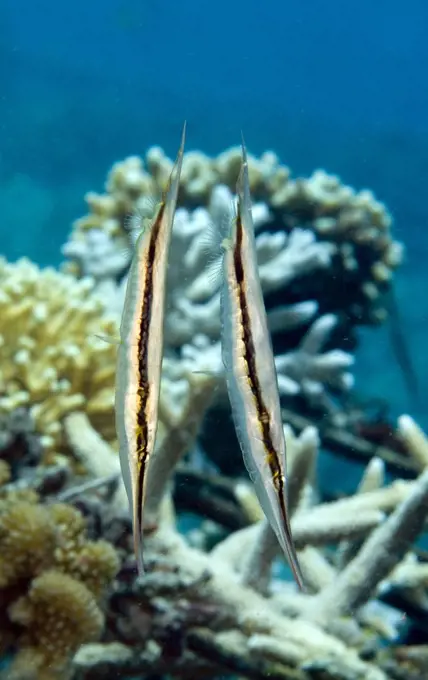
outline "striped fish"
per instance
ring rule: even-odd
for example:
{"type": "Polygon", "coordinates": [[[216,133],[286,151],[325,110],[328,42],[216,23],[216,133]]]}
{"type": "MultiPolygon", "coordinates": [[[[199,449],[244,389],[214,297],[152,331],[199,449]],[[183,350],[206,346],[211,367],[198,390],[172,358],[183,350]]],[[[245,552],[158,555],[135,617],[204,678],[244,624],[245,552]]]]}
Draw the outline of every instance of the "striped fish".
{"type": "Polygon", "coordinates": [[[280,404],[274,358],[259,277],[251,206],[246,149],[242,142],[243,161],[237,185],[237,213],[232,222],[230,237],[224,241],[222,304],[222,353],[233,416],[245,464],[255,487],[260,504],[287,558],[298,586],[303,590],[303,580],[292,538],[287,506],[286,485],[286,448],[280,409],[280,404]]]}
{"type": "Polygon", "coordinates": [[[134,547],[140,574],[144,573],[142,542],[143,511],[149,459],[154,450],[158,421],[158,407],[161,377],[166,277],[168,262],[168,255],[180,181],[185,139],[185,129],[184,125],[180,149],[156,215],[150,227],[144,229],[137,240],[135,252],[130,268],[120,329],[120,343],[118,349],[115,398],[116,428],[120,450],[120,462],[133,520],[134,547]]]}

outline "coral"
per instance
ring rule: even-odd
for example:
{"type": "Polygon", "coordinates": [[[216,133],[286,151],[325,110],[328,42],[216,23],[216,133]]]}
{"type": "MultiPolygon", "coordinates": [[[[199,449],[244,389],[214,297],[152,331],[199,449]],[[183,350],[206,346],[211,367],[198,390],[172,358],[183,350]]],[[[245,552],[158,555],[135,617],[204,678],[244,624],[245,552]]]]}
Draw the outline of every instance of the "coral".
{"type": "Polygon", "coordinates": [[[20,649],[13,661],[9,678],[21,678],[24,672],[26,676],[41,679],[64,677],[73,655],[83,643],[90,642],[98,639],[102,631],[104,621],[94,595],[81,583],[63,573],[52,571],[46,571],[32,581],[27,594],[12,604],[9,609],[10,620],[24,627],[25,631],[21,639],[20,649]]]}
{"type": "MultiPolygon", "coordinates": [[[[417,481],[400,481],[384,486],[378,459],[371,461],[354,496],[327,503],[317,503],[315,474],[318,440],[316,428],[306,429],[298,438],[288,426],[285,430],[289,454],[291,483],[289,490],[293,532],[309,591],[303,595],[281,579],[272,579],[272,566],[278,552],[277,541],[263,520],[236,532],[219,542],[208,554],[193,548],[176,531],[174,517],[156,497],[157,529],[146,536],[149,571],[143,578],[134,579],[128,567],[119,573],[110,606],[108,643],[81,648],[73,663],[79,680],[99,673],[135,675],[147,672],[182,677],[216,677],[220,674],[243,673],[255,678],[272,677],[305,680],[321,677],[325,680],[388,680],[379,640],[396,638],[403,618],[376,600],[403,566],[426,517],[428,492],[428,472],[424,466],[417,481]],[[343,567],[343,546],[348,546],[348,559],[343,567]],[[331,554],[331,544],[340,545],[342,549],[331,554]]],[[[148,489],[148,504],[153,503],[153,494],[169,495],[169,483],[177,457],[172,447],[165,452],[157,474],[163,478],[156,486],[153,471],[148,489]]],[[[258,519],[257,500],[245,501],[250,515],[258,519]]],[[[409,420],[400,421],[408,438],[409,420]]]]}
{"type": "MultiPolygon", "coordinates": [[[[93,477],[98,478],[114,473],[118,474],[117,461],[117,455],[104,441],[91,425],[90,421],[85,413],[77,412],[68,415],[64,421],[64,426],[67,440],[75,456],[81,463],[86,471],[90,472],[93,477]]],[[[123,486],[119,485],[112,503],[123,507],[126,503],[126,492],[123,486]]]]}
{"type": "MultiPolygon", "coordinates": [[[[283,399],[286,436],[291,524],[307,588],[304,594],[296,592],[276,540],[247,481],[224,479],[212,463],[209,467],[198,438],[205,415],[226,398],[220,348],[219,280],[212,230],[222,233],[235,201],[233,193],[242,155],[234,148],[213,159],[194,152],[185,154],[179,207],[175,219],[168,276],[168,302],[157,445],[148,467],[144,533],[147,573],[137,578],[128,502],[122,481],[114,429],[113,398],[117,328],[138,224],[128,214],[148,215],[147,196],[160,194],[172,165],[160,148],[152,148],[143,160],[133,157],[112,167],[104,195],[88,194],[89,215],[76,222],[65,249],[64,273],[40,269],[24,260],[12,265],[0,260],[0,485],[0,640],[2,652],[14,654],[7,678],[38,679],[157,676],[187,678],[235,676],[291,680],[389,680],[389,665],[399,658],[381,645],[395,642],[402,628],[402,614],[384,603],[396,591],[408,602],[427,612],[427,565],[419,560],[414,543],[424,526],[428,504],[428,443],[409,416],[399,419],[399,445],[408,450],[407,470],[417,471],[417,480],[385,482],[384,460],[391,460],[391,451],[363,441],[343,427],[352,421],[341,397],[353,387],[352,365],[357,327],[382,321],[386,315],[386,296],[401,250],[390,234],[390,216],[368,191],[358,193],[320,170],[307,179],[294,179],[273,153],[249,159],[258,262],[275,352],[279,387],[283,399]],[[357,448],[368,464],[354,495],[326,502],[320,496],[316,476],[320,449],[357,448]],[[192,530],[187,529],[182,510],[192,512],[192,530]]],[[[218,449],[223,427],[216,422],[213,440],[218,449]]]]}
{"type": "Polygon", "coordinates": [[[39,435],[35,432],[34,424],[27,408],[17,408],[6,413],[0,411],[0,458],[10,463],[14,467],[20,467],[27,466],[34,471],[34,467],[39,463],[42,456],[42,446],[39,435]]]}
{"type": "Polygon", "coordinates": [[[82,643],[97,640],[102,630],[104,617],[98,604],[119,568],[118,556],[113,546],[105,541],[89,541],[85,534],[86,523],[80,512],[71,506],[62,503],[42,504],[35,493],[27,489],[17,490],[7,484],[0,489],[0,600],[2,604],[2,614],[0,624],[0,638],[7,649],[17,645],[19,650],[13,661],[8,678],[57,679],[65,674],[73,655],[82,643]]]}
{"type": "MultiPolygon", "coordinates": [[[[308,179],[291,179],[289,169],[280,164],[275,154],[268,152],[259,159],[249,156],[250,183],[255,204],[253,210],[256,229],[264,228],[258,239],[262,283],[266,292],[284,287],[304,275],[319,272],[318,289],[305,280],[305,292],[320,298],[327,311],[336,312],[340,310],[352,315],[353,323],[370,323],[381,321],[386,314],[382,294],[387,289],[393,271],[400,262],[402,246],[393,240],[390,233],[391,218],[383,205],[367,190],[358,193],[341,183],[337,177],[318,170],[308,179]],[[344,284],[340,296],[334,282],[340,277],[344,284]]],[[[72,260],[71,270],[81,275],[90,274],[100,279],[121,277],[128,264],[124,250],[129,249],[134,239],[126,215],[145,209],[146,197],[160,193],[173,164],[158,147],[147,151],[145,162],[137,157],[131,157],[114,165],[106,182],[106,194],[99,195],[92,193],[85,196],[91,212],[75,223],[73,234],[63,253],[72,260]]],[[[185,154],[181,179],[181,209],[177,212],[173,267],[184,267],[187,274],[187,296],[192,304],[192,282],[202,273],[206,260],[201,252],[201,235],[212,220],[216,225],[224,214],[224,208],[230,209],[232,196],[240,166],[240,150],[234,147],[214,159],[192,152],[185,154]]],[[[189,333],[181,342],[190,340],[189,333]]],[[[210,315],[206,308],[205,320],[210,315]]],[[[186,308],[180,311],[186,316],[186,308]]]]}
{"type": "Polygon", "coordinates": [[[55,569],[67,574],[86,585],[95,596],[99,597],[113,578],[118,568],[117,556],[110,544],[105,541],[92,542],[87,540],[84,534],[85,522],[80,512],[66,504],[55,504],[50,507],[49,511],[57,529],[57,542],[52,563],[55,569]]]}
{"type": "Polygon", "coordinates": [[[32,503],[19,500],[14,502],[7,499],[0,501],[0,588],[10,587],[24,578],[27,579],[49,566],[56,543],[56,527],[47,510],[43,507],[32,503]]]}
{"type": "MultiPolygon", "coordinates": [[[[159,409],[161,422],[158,432],[156,450],[148,468],[148,484],[151,489],[150,498],[147,503],[148,514],[156,515],[159,509],[159,504],[170,481],[175,467],[186,452],[191,451],[196,441],[200,425],[207,410],[213,401],[219,380],[216,376],[205,372],[204,353],[201,351],[189,361],[165,359],[159,409]]],[[[71,447],[78,459],[84,462],[85,468],[92,476],[98,477],[102,474],[111,474],[115,472],[120,476],[118,457],[94,430],[88,418],[83,414],[70,414],[65,421],[65,427],[71,447]]],[[[122,482],[118,488],[110,505],[119,510],[127,507],[128,503],[122,482]]]]}
{"type": "MultiPolygon", "coordinates": [[[[334,397],[349,391],[353,381],[348,369],[354,360],[347,351],[356,344],[355,328],[361,324],[378,323],[386,317],[386,297],[393,271],[400,261],[401,246],[393,240],[390,231],[391,219],[384,206],[368,191],[356,192],[322,171],[317,171],[308,179],[292,179],[288,168],[281,166],[275,154],[268,152],[259,159],[250,156],[250,182],[254,200],[253,211],[260,276],[267,302],[269,323],[278,357],[280,392],[289,399],[306,401],[310,409],[335,411],[334,397]]],[[[213,160],[194,152],[185,153],[181,182],[180,204],[175,217],[168,274],[165,337],[167,353],[203,343],[217,345],[220,333],[220,308],[218,248],[207,235],[213,232],[224,233],[224,224],[230,217],[234,202],[233,192],[240,164],[240,150],[233,148],[213,160]]],[[[107,179],[105,195],[87,194],[89,214],[77,221],[63,251],[67,259],[65,269],[79,276],[92,276],[108,310],[119,318],[123,302],[127,273],[136,237],[138,221],[127,218],[131,214],[147,214],[147,197],[159,194],[171,168],[171,162],[158,147],[148,150],[145,160],[131,157],[114,165],[107,179]]],[[[209,351],[214,364],[219,366],[218,347],[209,351]]]]}
{"type": "Polygon", "coordinates": [[[0,260],[0,343],[2,347],[2,360],[0,368],[0,413],[7,414],[22,406],[27,407],[46,455],[51,459],[65,448],[62,424],[65,415],[78,409],[84,409],[92,421],[109,442],[113,442],[115,438],[113,418],[115,346],[97,338],[97,334],[110,336],[116,333],[116,323],[103,315],[102,305],[93,295],[93,283],[87,279],[77,281],[72,277],[50,269],[42,270],[24,258],[16,264],[9,264],[4,260],[0,260]]]}
{"type": "Polygon", "coordinates": [[[314,322],[296,349],[285,354],[277,355],[275,360],[278,376],[278,385],[281,394],[288,395],[303,394],[309,402],[329,411],[331,404],[331,400],[325,388],[332,388],[337,392],[348,392],[354,384],[353,375],[346,370],[353,365],[354,360],[352,355],[341,350],[337,349],[322,353],[322,348],[326,345],[330,335],[337,322],[337,318],[333,315],[324,315],[314,322]]]}

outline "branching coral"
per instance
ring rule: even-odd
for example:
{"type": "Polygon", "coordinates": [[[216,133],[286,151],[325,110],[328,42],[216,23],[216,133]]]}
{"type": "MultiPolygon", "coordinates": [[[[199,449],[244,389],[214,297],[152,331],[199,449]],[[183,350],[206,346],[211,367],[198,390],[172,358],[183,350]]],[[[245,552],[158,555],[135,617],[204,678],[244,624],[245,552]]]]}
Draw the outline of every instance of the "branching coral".
{"type": "MultiPolygon", "coordinates": [[[[309,300],[315,292],[326,311],[335,312],[343,311],[352,315],[353,323],[381,321],[386,315],[381,293],[387,288],[393,270],[401,260],[401,245],[393,241],[390,232],[391,219],[384,206],[368,191],[357,192],[341,183],[337,177],[318,170],[308,179],[291,179],[289,169],[280,164],[275,154],[268,152],[259,159],[250,156],[250,183],[255,204],[254,213],[256,228],[277,232],[277,240],[270,234],[266,243],[260,241],[261,261],[273,246],[274,265],[266,266],[265,292],[290,284],[290,273],[297,271],[298,277],[322,269],[319,275],[318,290],[306,280],[303,289],[309,300]],[[341,297],[334,282],[339,276],[344,284],[341,297]],[[307,245],[299,251],[298,244],[307,245]],[[269,279],[274,274],[274,286],[269,279]],[[301,226],[305,231],[294,231],[301,226]],[[286,233],[291,233],[287,244],[286,233]],[[285,274],[277,276],[284,268],[285,274]]],[[[158,147],[148,151],[145,162],[135,156],[114,165],[108,177],[105,195],[87,194],[90,214],[76,222],[73,236],[63,252],[74,261],[73,270],[81,274],[91,274],[99,278],[120,277],[128,265],[123,252],[130,244],[126,215],[144,209],[146,197],[160,192],[169,174],[172,163],[158,147]]],[[[214,159],[192,152],[185,154],[181,184],[181,200],[184,210],[177,215],[180,235],[177,239],[174,260],[182,265],[183,248],[179,248],[179,241],[195,242],[195,237],[206,228],[207,218],[216,223],[219,217],[219,204],[230,203],[230,191],[234,190],[240,163],[240,149],[233,148],[214,159]]],[[[199,265],[194,253],[189,253],[188,261],[199,265]]],[[[194,279],[197,273],[189,271],[194,279]]]]}
{"type": "MultiPolygon", "coordinates": [[[[277,543],[248,484],[232,482],[235,494],[217,511],[233,523],[211,526],[208,541],[179,535],[172,490],[177,463],[194,452],[201,423],[217,396],[224,397],[224,379],[219,340],[220,327],[218,262],[212,262],[213,242],[207,250],[207,235],[213,227],[222,233],[230,214],[241,157],[237,148],[212,159],[194,152],[185,155],[179,208],[175,219],[168,279],[168,306],[157,446],[149,465],[144,528],[149,570],[142,578],[136,578],[127,498],[121,481],[114,434],[113,393],[116,347],[98,336],[116,337],[127,273],[136,235],[135,223],[126,219],[130,213],[147,211],[146,196],[159,194],[172,167],[160,148],[148,151],[146,159],[130,158],[112,168],[104,195],[88,194],[89,215],[78,221],[64,250],[68,273],[40,270],[26,260],[13,265],[0,261],[0,338],[3,354],[0,370],[0,412],[8,430],[19,408],[34,428],[25,432],[25,456],[16,456],[15,437],[5,436],[0,465],[0,640],[3,651],[17,649],[8,677],[53,680],[71,675],[82,680],[105,675],[131,677],[144,673],[192,679],[236,674],[241,677],[304,680],[389,680],[378,650],[379,640],[394,639],[401,623],[377,598],[395,588],[425,607],[426,566],[417,561],[411,545],[424,524],[428,499],[428,444],[411,419],[400,419],[401,432],[420,474],[416,481],[384,484],[383,467],[376,458],[370,463],[355,495],[328,503],[319,502],[315,471],[322,430],[302,425],[299,437],[285,426],[288,453],[289,497],[293,533],[309,592],[301,595],[285,580],[277,543]],[[61,474],[62,451],[71,451],[87,475],[83,482],[42,504],[39,495],[16,480],[16,461],[27,457],[31,438],[37,452],[61,474]],[[102,482],[120,479],[107,502],[94,489],[102,482]],[[120,567],[114,544],[125,560],[112,588],[105,590],[120,567]],[[76,497],[89,525],[82,514],[63,500],[76,497]],[[105,638],[97,643],[104,625],[103,601],[107,609],[105,638]]],[[[258,159],[250,158],[250,176],[259,268],[274,342],[280,392],[291,404],[315,407],[316,413],[335,413],[337,395],[352,388],[352,357],[341,342],[360,324],[379,322],[385,317],[385,294],[400,257],[400,246],[391,238],[389,214],[370,192],[356,192],[320,170],[308,179],[294,180],[272,152],[258,159]]],[[[48,483],[44,474],[31,480],[34,490],[48,483]]],[[[210,522],[204,521],[196,529],[202,535],[210,522]]]]}
{"type": "Polygon", "coordinates": [[[113,415],[115,357],[116,347],[98,338],[97,334],[110,336],[116,333],[116,323],[103,315],[102,305],[93,295],[93,283],[87,279],[78,280],[51,269],[42,270],[25,259],[12,265],[1,259],[0,264],[0,342],[2,349],[2,360],[0,368],[0,413],[10,413],[22,405],[29,411],[46,453],[59,453],[64,445],[62,423],[65,415],[78,409],[84,409],[94,424],[109,442],[115,439],[113,415]]]}
{"type": "MultiPolygon", "coordinates": [[[[394,268],[399,264],[401,248],[390,235],[390,218],[385,208],[367,191],[357,193],[336,178],[318,170],[310,179],[291,179],[288,168],[281,166],[275,154],[266,153],[259,159],[250,156],[250,180],[254,202],[253,210],[260,275],[268,307],[270,327],[275,336],[275,348],[281,355],[279,362],[281,392],[288,397],[302,396],[313,407],[332,410],[331,393],[347,391],[353,382],[347,370],[353,358],[339,350],[318,355],[322,344],[319,330],[327,325],[330,331],[322,334],[329,350],[341,345],[347,350],[355,341],[354,328],[362,323],[372,323],[384,320],[386,314],[385,297],[394,268]],[[309,339],[304,337],[310,323],[315,323],[308,336],[319,338],[317,356],[304,351],[309,339]]],[[[205,344],[218,342],[220,333],[220,303],[217,248],[213,243],[207,248],[207,235],[213,230],[223,234],[225,221],[229,220],[234,200],[233,192],[239,170],[240,154],[239,149],[231,149],[214,159],[190,151],[184,158],[179,208],[175,218],[168,275],[168,312],[165,325],[166,347],[177,349],[197,343],[202,335],[206,338],[205,344]]],[[[113,166],[106,183],[106,195],[88,194],[89,214],[76,222],[70,240],[62,249],[68,260],[65,268],[80,276],[90,275],[95,278],[97,288],[109,309],[119,317],[122,308],[126,276],[135,240],[135,221],[126,219],[130,213],[146,212],[147,196],[159,194],[171,168],[171,162],[158,147],[148,151],[145,161],[133,156],[113,166]]]]}
{"type": "MultiPolygon", "coordinates": [[[[137,672],[149,671],[181,677],[216,677],[219,673],[244,671],[250,677],[261,678],[270,673],[276,678],[306,680],[319,676],[326,680],[387,680],[388,676],[374,659],[378,639],[396,637],[401,618],[376,604],[374,599],[394,577],[426,517],[428,491],[427,472],[423,471],[416,482],[397,482],[383,488],[377,461],[371,463],[356,496],[329,503],[315,504],[314,472],[318,436],[314,427],[296,438],[288,427],[286,433],[290,462],[290,505],[293,510],[292,527],[310,593],[302,596],[282,581],[271,581],[270,573],[278,548],[275,538],[263,522],[234,533],[207,554],[189,547],[185,539],[176,534],[174,516],[156,498],[157,532],[146,535],[149,573],[138,581],[131,578],[129,568],[122,572],[111,600],[110,638],[115,644],[84,647],[75,657],[75,667],[79,678],[91,677],[101,670],[130,677],[137,672]],[[341,546],[355,544],[344,569],[339,572],[343,559],[343,546],[336,558],[323,548],[335,543],[341,546]]],[[[152,478],[148,489],[149,505],[162,488],[168,497],[167,479],[172,473],[175,461],[173,448],[162,452],[158,465],[163,474],[161,488],[152,478]]],[[[93,451],[91,456],[99,462],[99,451],[93,451]]],[[[255,500],[253,517],[259,513],[255,500]]]]}

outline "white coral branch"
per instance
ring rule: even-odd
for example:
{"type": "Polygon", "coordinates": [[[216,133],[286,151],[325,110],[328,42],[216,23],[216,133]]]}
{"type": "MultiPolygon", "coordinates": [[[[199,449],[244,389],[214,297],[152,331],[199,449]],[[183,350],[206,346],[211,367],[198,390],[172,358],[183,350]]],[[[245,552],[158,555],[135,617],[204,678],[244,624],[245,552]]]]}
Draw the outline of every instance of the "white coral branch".
{"type": "Polygon", "coordinates": [[[321,317],[314,322],[302,341],[298,349],[275,357],[280,393],[287,396],[303,393],[314,404],[325,405],[328,401],[325,388],[329,387],[343,391],[349,390],[353,385],[353,375],[346,370],[354,364],[354,357],[348,353],[338,350],[334,350],[321,354],[321,351],[337,321],[334,315],[329,314],[321,317]]]}

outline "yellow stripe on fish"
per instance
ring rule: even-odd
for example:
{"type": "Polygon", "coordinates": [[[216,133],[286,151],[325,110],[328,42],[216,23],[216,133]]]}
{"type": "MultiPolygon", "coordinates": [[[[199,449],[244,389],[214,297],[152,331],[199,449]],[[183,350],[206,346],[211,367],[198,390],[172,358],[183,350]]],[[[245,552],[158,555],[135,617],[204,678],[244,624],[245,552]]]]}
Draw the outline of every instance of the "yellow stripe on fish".
{"type": "Polygon", "coordinates": [[[117,433],[119,442],[121,467],[133,518],[134,547],[140,574],[144,572],[142,545],[143,512],[149,459],[154,450],[158,421],[158,409],[163,351],[166,276],[172,229],[178,194],[185,139],[185,129],[184,125],[180,148],[159,208],[150,227],[143,230],[138,239],[129,273],[120,329],[120,342],[118,350],[115,404],[117,433]]]}

